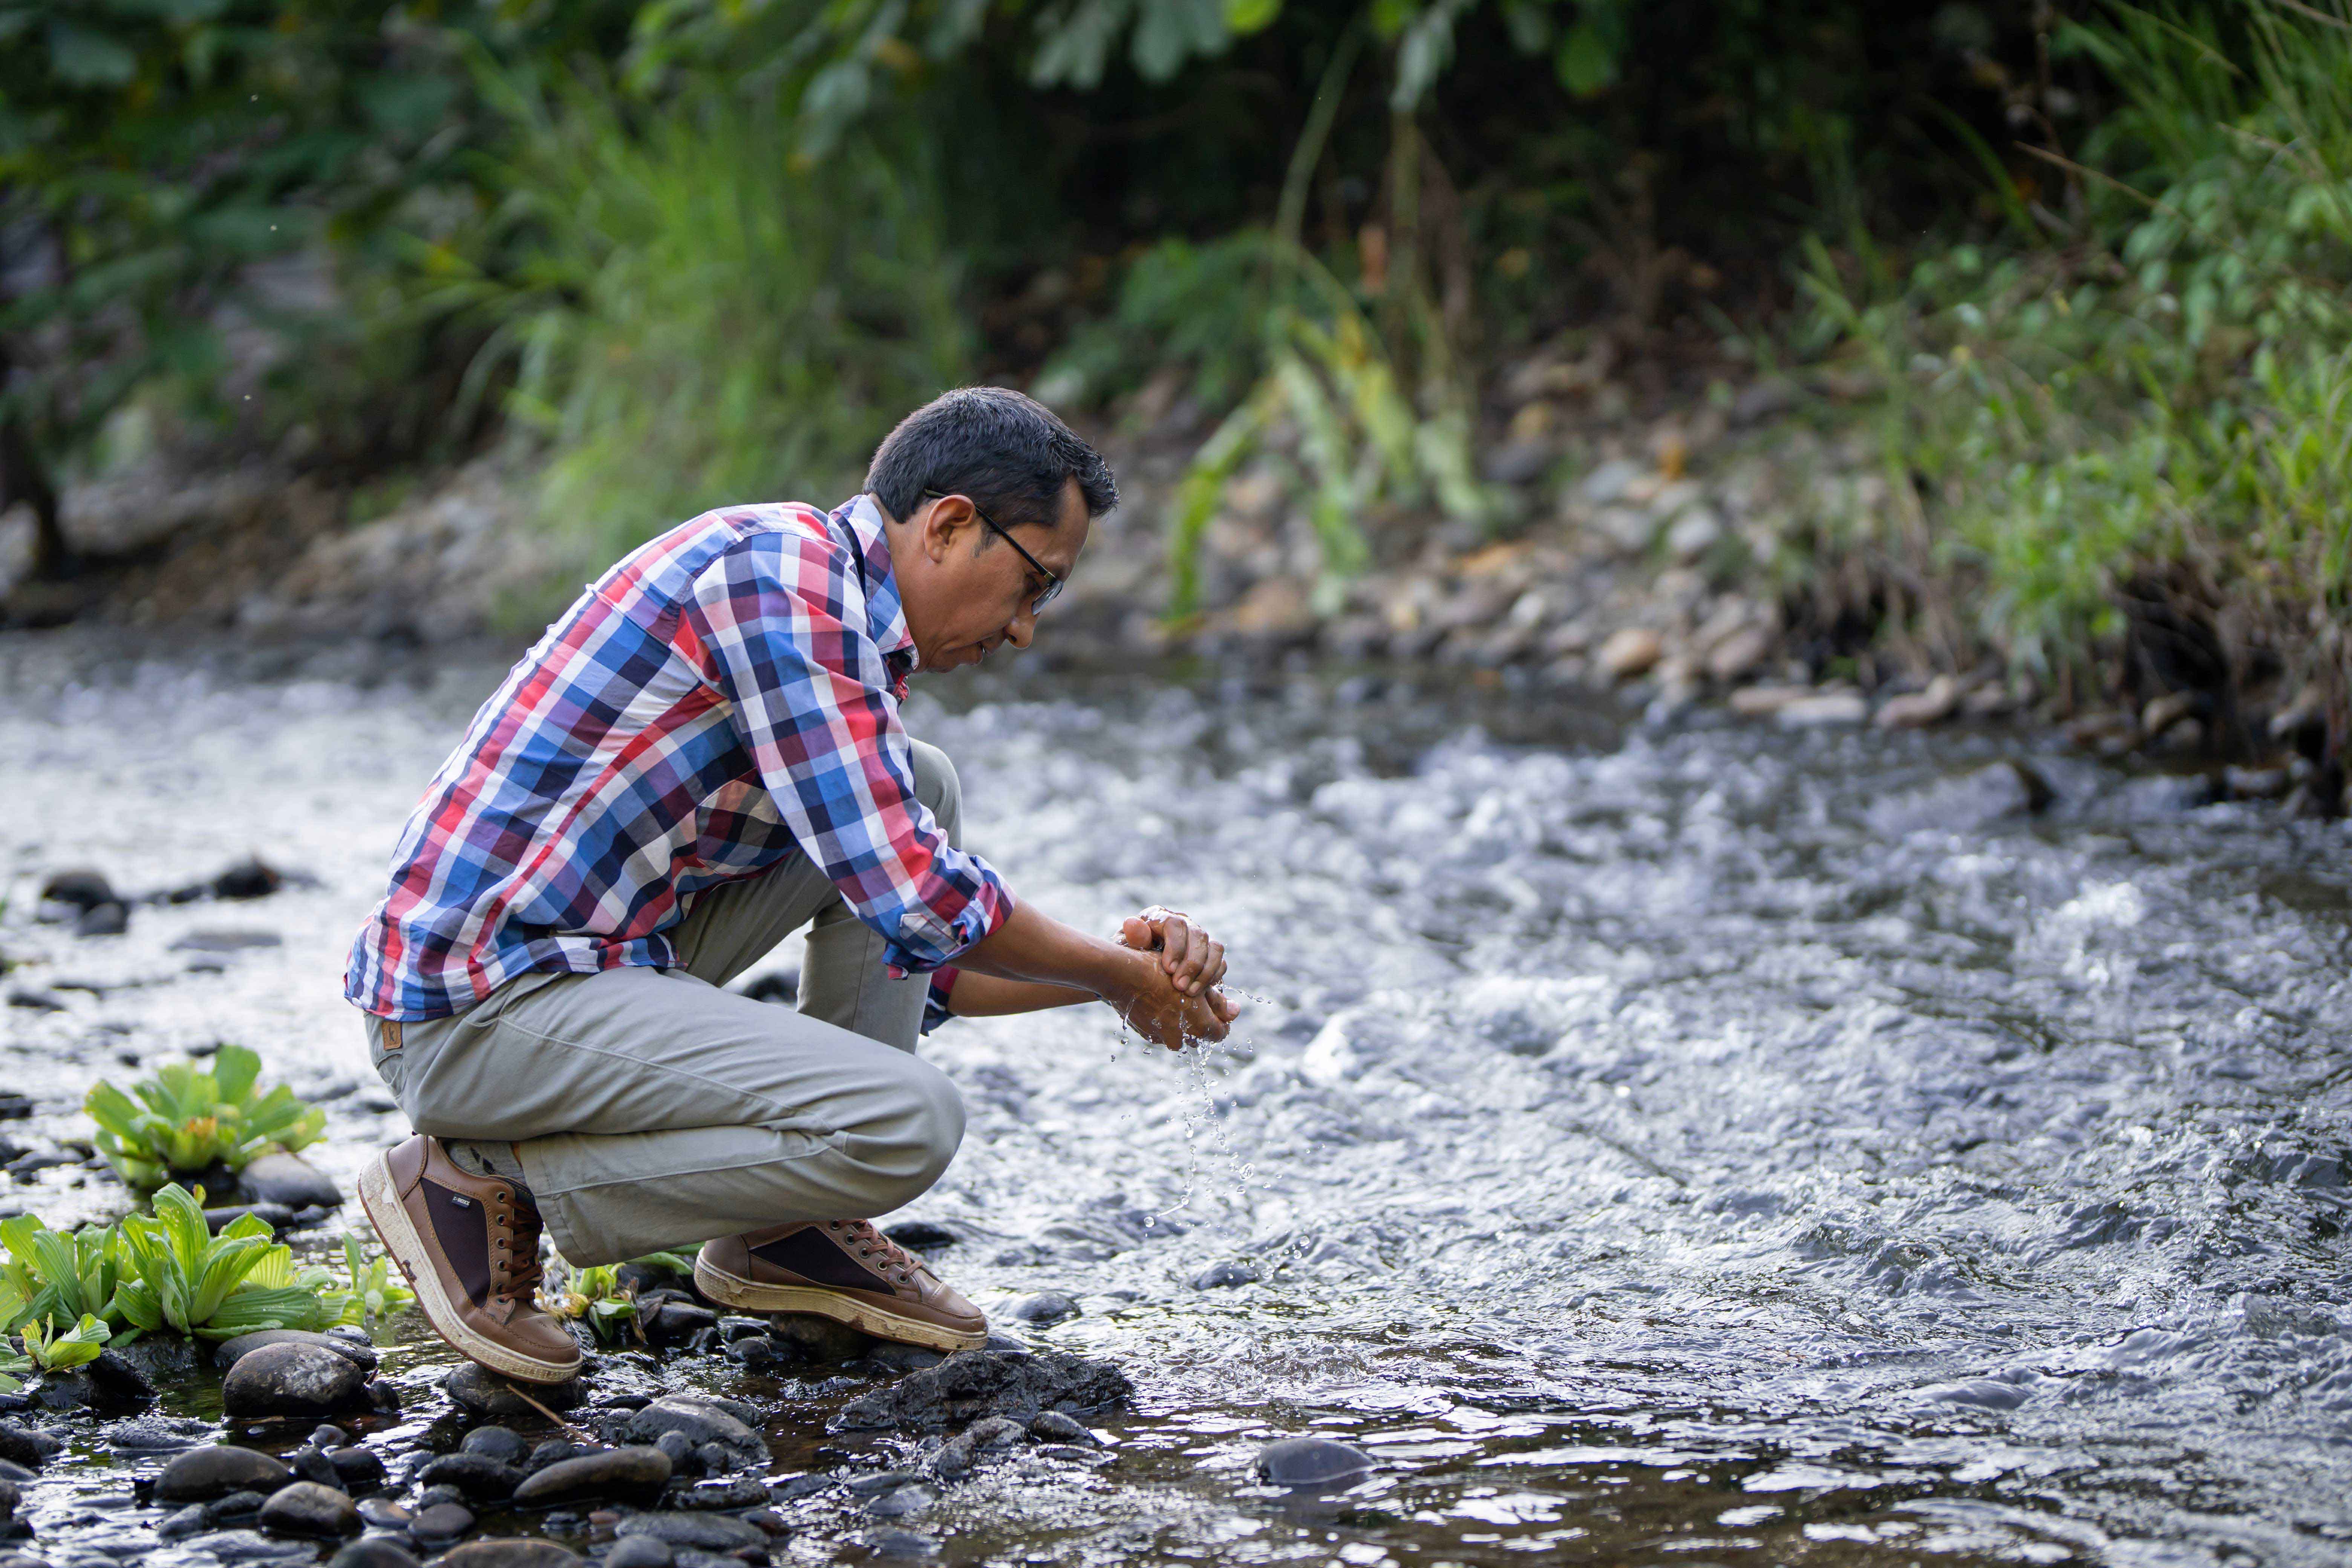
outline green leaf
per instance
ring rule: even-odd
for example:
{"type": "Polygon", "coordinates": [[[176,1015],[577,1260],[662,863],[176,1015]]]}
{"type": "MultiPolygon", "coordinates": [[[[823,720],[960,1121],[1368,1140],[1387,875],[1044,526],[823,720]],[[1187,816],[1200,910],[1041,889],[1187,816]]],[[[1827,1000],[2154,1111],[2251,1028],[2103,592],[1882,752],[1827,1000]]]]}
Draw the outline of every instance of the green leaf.
{"type": "Polygon", "coordinates": [[[1573,96],[1580,98],[1594,96],[1615,82],[1618,73],[1617,53],[1598,27],[1589,21],[1580,21],[1570,28],[1554,59],[1555,70],[1563,87],[1573,96]]]}
{"type": "Polygon", "coordinates": [[[1263,30],[1277,18],[1282,7],[1282,0],[1224,0],[1224,24],[1234,36],[1245,37],[1263,30]]]}
{"type": "Polygon", "coordinates": [[[119,87],[130,83],[137,74],[138,58],[131,49],[108,36],[69,21],[55,20],[49,25],[47,43],[51,68],[60,79],[71,85],[85,88],[119,87]]]}
{"type": "Polygon", "coordinates": [[[248,1048],[236,1045],[222,1045],[215,1056],[211,1071],[216,1100],[235,1105],[243,1105],[249,1098],[261,1067],[259,1057],[248,1048]]]}

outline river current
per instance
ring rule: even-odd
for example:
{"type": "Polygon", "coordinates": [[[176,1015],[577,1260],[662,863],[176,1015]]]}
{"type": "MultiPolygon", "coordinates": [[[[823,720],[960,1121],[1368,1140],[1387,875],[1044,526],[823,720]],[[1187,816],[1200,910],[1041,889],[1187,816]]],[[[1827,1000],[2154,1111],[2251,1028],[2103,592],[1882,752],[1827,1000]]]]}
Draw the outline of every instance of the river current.
{"type": "MultiPolygon", "coordinates": [[[[924,1046],[967,1097],[967,1142],[943,1184],[905,1213],[956,1233],[934,1265],[1024,1339],[1114,1360],[1139,1386],[1135,1409],[1103,1420],[1108,1463],[989,1469],[914,1521],[950,1563],[2342,1563],[2352,1559],[2352,1323],[2344,1232],[2352,1137],[2347,829],[2238,804],[2191,808],[2172,781],[2112,773],[2025,732],[1791,732],[1706,720],[1664,731],[1568,700],[1355,671],[1238,679],[1101,677],[919,682],[908,721],[960,764],[970,838],[1025,900],[1096,930],[1151,901],[1189,910],[1227,942],[1247,1009],[1226,1044],[1180,1058],[1121,1037],[1104,1008],[949,1025],[924,1046]],[[1340,1495],[1292,1498],[1251,1480],[1259,1445],[1301,1432],[1345,1438],[1381,1468],[1340,1495]],[[1051,1289],[1081,1310],[1047,1328],[1010,1319],[1013,1303],[1051,1289]]],[[[499,670],[483,663],[375,668],[354,655],[169,654],[56,637],[0,641],[0,949],[22,963],[1,985],[58,1004],[0,1015],[0,1071],[39,1106],[18,1140],[83,1138],[82,1089],[217,1039],[245,1042],[333,1117],[315,1162],[342,1181],[406,1129],[373,1078],[339,976],[403,817],[499,670]],[[177,886],[252,852],[307,879],[260,903],[139,907],[124,937],[79,939],[32,919],[41,875],[89,864],[133,891],[177,886]],[[278,945],[173,947],[226,927],[278,938],[278,945]]],[[[716,1361],[708,1384],[769,1405],[779,1472],[825,1463],[823,1388],[782,1391],[716,1361]]],[[[61,1563],[114,1460],[79,1453],[27,1507],[61,1563]]],[[[120,1211],[121,1189],[68,1167],[20,1180],[4,1203],[58,1220],[120,1211]]],[[[425,1390],[448,1358],[412,1318],[380,1331],[392,1372],[425,1390]]],[[[792,1544],[795,1561],[853,1549],[817,1533],[792,1544]]]]}

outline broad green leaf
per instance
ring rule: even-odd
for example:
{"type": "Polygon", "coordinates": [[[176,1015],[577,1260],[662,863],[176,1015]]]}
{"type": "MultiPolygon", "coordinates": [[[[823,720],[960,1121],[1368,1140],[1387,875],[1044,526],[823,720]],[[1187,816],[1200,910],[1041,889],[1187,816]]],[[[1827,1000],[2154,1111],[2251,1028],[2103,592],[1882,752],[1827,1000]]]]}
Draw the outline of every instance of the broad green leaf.
{"type": "Polygon", "coordinates": [[[1580,21],[1569,29],[1555,58],[1555,70],[1563,87],[1574,97],[1591,97],[1613,84],[1619,72],[1616,53],[1601,32],[1591,21],[1580,21]]]}

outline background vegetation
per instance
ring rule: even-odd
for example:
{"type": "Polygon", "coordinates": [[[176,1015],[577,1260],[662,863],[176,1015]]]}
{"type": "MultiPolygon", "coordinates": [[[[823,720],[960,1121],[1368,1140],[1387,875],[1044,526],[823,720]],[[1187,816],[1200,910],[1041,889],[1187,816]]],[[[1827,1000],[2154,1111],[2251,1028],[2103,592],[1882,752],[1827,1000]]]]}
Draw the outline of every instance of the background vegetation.
{"type": "Polygon", "coordinates": [[[0,7],[0,500],[35,507],[50,572],[70,570],[55,504],[61,481],[151,431],[227,457],[260,449],[344,485],[512,439],[546,455],[546,526],[593,555],[721,496],[841,493],[889,418],[943,383],[994,377],[1103,419],[1173,405],[1195,461],[1172,523],[1197,536],[1232,471],[1268,455],[1305,498],[1336,581],[1385,545],[1371,516],[1498,534],[1525,521],[1479,480],[1475,449],[1503,434],[1505,372],[1531,348],[1574,333],[1646,409],[1740,378],[1818,365],[1873,392],[1859,418],[1894,499],[1883,514],[1813,539],[1813,561],[1859,562],[1864,632],[1929,664],[1964,665],[1989,647],[2062,684],[2096,657],[2338,670],[2348,562],[2341,490],[2352,212],[2352,23],[2335,0],[2176,0],[2146,10],[2087,0],[1786,6],[1722,0],[19,0],[0,7]]]}

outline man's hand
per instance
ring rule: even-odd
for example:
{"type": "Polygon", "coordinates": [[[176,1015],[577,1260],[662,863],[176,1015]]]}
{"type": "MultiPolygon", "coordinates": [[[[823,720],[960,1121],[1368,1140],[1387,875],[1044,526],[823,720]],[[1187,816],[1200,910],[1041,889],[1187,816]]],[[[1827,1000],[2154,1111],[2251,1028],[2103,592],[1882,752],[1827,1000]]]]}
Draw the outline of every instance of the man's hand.
{"type": "Polygon", "coordinates": [[[1124,946],[1156,956],[1158,977],[1166,984],[1165,994],[1155,986],[1143,989],[1129,1002],[1112,1001],[1124,1021],[1144,1037],[1175,1050],[1194,1040],[1223,1040],[1240,1007],[1218,989],[1226,969],[1224,947],[1184,915],[1156,905],[1122,921],[1120,939],[1124,946]]]}
{"type": "Polygon", "coordinates": [[[1129,948],[1159,953],[1160,968],[1178,990],[1189,997],[1203,997],[1222,982],[1226,967],[1224,946],[1182,914],[1156,905],[1123,921],[1120,940],[1129,948]]]}

